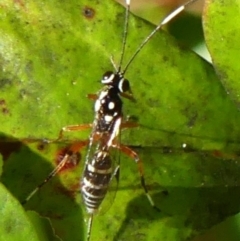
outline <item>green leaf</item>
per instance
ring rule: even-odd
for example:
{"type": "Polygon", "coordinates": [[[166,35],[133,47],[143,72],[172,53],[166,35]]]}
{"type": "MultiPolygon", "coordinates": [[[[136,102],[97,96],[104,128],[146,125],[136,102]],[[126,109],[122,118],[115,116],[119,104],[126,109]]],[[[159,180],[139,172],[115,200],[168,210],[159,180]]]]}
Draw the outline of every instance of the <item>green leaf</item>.
{"type": "Polygon", "coordinates": [[[2,169],[3,163],[2,156],[0,154],[0,176],[2,173],[2,169]]]}
{"type": "MultiPolygon", "coordinates": [[[[124,114],[136,117],[140,127],[123,131],[121,138],[123,143],[133,146],[143,161],[146,175],[146,182],[157,205],[163,212],[159,213],[152,209],[143,193],[135,162],[122,155],[120,186],[113,204],[109,211],[94,218],[92,233],[92,240],[187,240],[229,216],[239,212],[238,196],[239,159],[237,154],[239,149],[239,130],[240,114],[225,92],[214,71],[213,67],[193,53],[178,46],[175,40],[160,30],[140,53],[125,75],[130,81],[137,103],[130,103],[124,100],[124,114]]],[[[93,103],[86,98],[87,93],[96,93],[101,87],[98,81],[106,70],[112,70],[110,55],[117,64],[120,56],[124,17],[124,9],[110,0],[100,2],[96,0],[68,1],[30,1],[26,2],[5,0],[1,5],[0,14],[0,59],[2,67],[0,74],[1,99],[0,114],[2,136],[0,146],[4,162],[2,181],[21,202],[53,170],[60,148],[66,146],[65,142],[45,145],[37,141],[42,138],[56,138],[61,128],[67,125],[93,122],[93,103]],[[23,139],[19,142],[11,138],[23,139]]],[[[32,209],[49,218],[56,234],[64,241],[84,240],[86,229],[84,221],[88,216],[82,211],[84,207],[79,199],[80,179],[86,150],[82,150],[79,165],[67,167],[42,188],[26,205],[26,209],[32,209]]],[[[143,39],[151,32],[154,26],[130,15],[129,32],[124,66],[132,55],[143,39]]],[[[88,137],[89,131],[65,134],[70,143],[77,138],[81,140],[88,137]]]]}
{"type": "MultiPolygon", "coordinates": [[[[92,2],[68,2],[61,5],[57,0],[46,4],[46,11],[42,10],[40,2],[33,2],[23,5],[6,1],[2,11],[1,32],[1,56],[3,68],[2,76],[2,94],[8,114],[1,114],[2,124],[1,128],[5,133],[17,137],[56,138],[61,127],[72,124],[91,123],[93,118],[92,103],[85,97],[89,93],[96,93],[100,87],[97,81],[101,79],[102,73],[113,68],[110,61],[110,56],[114,55],[114,61],[119,59],[124,18],[123,9],[112,3],[106,2],[99,4],[92,2]],[[93,18],[85,15],[89,10],[93,18]]],[[[126,76],[131,82],[132,88],[137,100],[137,105],[125,100],[124,114],[137,116],[141,128],[124,132],[123,141],[132,145],[153,146],[171,146],[179,148],[183,142],[196,149],[224,149],[229,141],[238,141],[239,114],[225,93],[210,65],[192,53],[180,49],[173,40],[161,31],[148,44],[142,51],[131,66],[126,76]],[[221,113],[224,108],[225,114],[221,113]]],[[[127,48],[124,65],[142,41],[154,27],[141,20],[131,17],[130,22],[127,48]]],[[[81,138],[88,136],[79,132],[76,137],[81,138]]],[[[228,149],[236,148],[230,145],[228,149]]]]}
{"type": "Polygon", "coordinates": [[[235,101],[237,105],[239,105],[240,97],[240,86],[238,78],[240,71],[238,64],[236,64],[238,61],[240,53],[239,45],[240,33],[240,18],[239,20],[240,12],[240,4],[238,0],[229,0],[217,1],[207,0],[205,5],[204,18],[204,27],[205,37],[207,42],[208,48],[211,54],[214,66],[218,75],[220,79],[227,91],[230,95],[235,101]]]}
{"type": "MultiPolygon", "coordinates": [[[[33,197],[25,206],[26,209],[35,210],[42,216],[47,217],[51,220],[51,225],[54,227],[52,232],[63,240],[74,240],[76,239],[83,240],[83,216],[81,207],[75,198],[79,196],[79,168],[71,166],[62,171],[39,191],[33,197]]],[[[40,142],[35,141],[31,143],[17,142],[11,141],[13,142],[8,142],[11,152],[4,164],[4,168],[1,180],[20,202],[23,202],[25,199],[36,186],[42,182],[53,169],[53,163],[48,163],[52,161],[56,164],[56,148],[60,146],[53,145],[45,146],[40,142]],[[13,148],[17,146],[19,148],[13,148]]],[[[36,230],[41,237],[41,239],[52,240],[48,225],[42,220],[32,217],[31,219],[35,226],[36,230]],[[46,230],[44,234],[41,234],[42,230],[46,230]]]]}
{"type": "Polygon", "coordinates": [[[39,239],[39,240],[44,241],[60,241],[60,239],[56,236],[53,234],[53,230],[51,225],[48,219],[46,218],[40,217],[36,212],[32,211],[28,211],[27,213],[29,218],[36,229],[39,239]]]}
{"type": "MultiPolygon", "coordinates": [[[[146,183],[150,190],[156,204],[163,212],[157,213],[149,204],[140,185],[140,181],[136,165],[131,159],[122,156],[122,162],[120,186],[111,208],[104,214],[95,216],[92,231],[92,240],[116,240],[129,238],[136,240],[139,234],[143,239],[156,240],[156,237],[167,240],[186,240],[200,232],[223,220],[228,216],[239,212],[238,197],[239,189],[237,185],[239,176],[239,163],[235,157],[218,152],[199,152],[191,150],[184,151],[164,148],[143,148],[136,149],[144,164],[146,183]],[[163,190],[167,191],[168,195],[163,194],[163,190]]],[[[50,218],[54,231],[62,240],[84,240],[86,229],[84,221],[88,216],[82,212],[83,205],[79,200],[79,179],[82,165],[67,167],[49,182],[27,203],[26,208],[35,210],[45,216],[50,218]]],[[[27,147],[23,145],[17,152],[11,154],[4,166],[2,180],[21,202],[47,175],[54,168],[44,160],[48,157],[55,162],[56,149],[59,145],[47,145],[37,149],[38,143],[31,143],[27,147]]],[[[42,224],[36,223],[36,230],[42,230],[42,224]]],[[[80,163],[84,164],[84,160],[80,159],[80,163]]]]}
{"type": "Polygon", "coordinates": [[[17,241],[15,240],[22,241],[28,240],[33,241],[39,241],[39,240],[35,232],[35,230],[28,218],[23,209],[17,201],[1,183],[0,184],[0,198],[1,202],[0,213],[1,218],[0,221],[0,231],[1,235],[0,240],[2,241],[6,240],[11,241],[17,241]]]}

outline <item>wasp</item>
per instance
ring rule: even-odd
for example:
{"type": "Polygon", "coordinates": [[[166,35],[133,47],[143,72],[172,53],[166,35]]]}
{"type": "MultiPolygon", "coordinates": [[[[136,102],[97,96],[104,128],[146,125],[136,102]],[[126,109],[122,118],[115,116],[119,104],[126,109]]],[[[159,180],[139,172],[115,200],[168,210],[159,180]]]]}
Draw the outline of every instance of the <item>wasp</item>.
{"type": "Polygon", "coordinates": [[[111,60],[115,71],[108,71],[104,73],[101,82],[103,87],[98,94],[91,94],[87,96],[95,101],[94,108],[94,121],[90,124],[85,124],[66,126],[62,128],[56,141],[63,139],[63,132],[80,131],[91,128],[91,132],[87,140],[79,141],[74,143],[67,148],[58,165],[40,185],[31,192],[29,196],[25,199],[23,203],[27,202],[45,183],[59,172],[67,162],[70,162],[81,149],[87,146],[87,151],[84,169],[81,178],[81,193],[86,210],[89,215],[87,229],[87,241],[90,241],[92,223],[94,214],[98,212],[102,203],[108,192],[111,181],[115,179],[119,182],[120,164],[120,158],[115,158],[117,152],[122,152],[134,159],[138,166],[138,170],[140,175],[141,184],[148,199],[152,207],[159,211],[150,195],[146,186],[142,164],[141,160],[136,152],[124,145],[119,140],[120,129],[137,127],[138,125],[132,122],[123,120],[123,103],[121,97],[129,99],[131,101],[135,101],[131,89],[129,81],[125,77],[126,72],[132,62],[141,50],[149,41],[159,29],[160,29],[188,6],[198,0],[190,0],[176,9],[161,21],[159,25],[144,39],[122,70],[122,64],[124,56],[127,39],[130,5],[130,0],[126,0],[126,7],[124,29],[122,44],[122,49],[119,63],[117,67],[112,59],[111,60]]]}

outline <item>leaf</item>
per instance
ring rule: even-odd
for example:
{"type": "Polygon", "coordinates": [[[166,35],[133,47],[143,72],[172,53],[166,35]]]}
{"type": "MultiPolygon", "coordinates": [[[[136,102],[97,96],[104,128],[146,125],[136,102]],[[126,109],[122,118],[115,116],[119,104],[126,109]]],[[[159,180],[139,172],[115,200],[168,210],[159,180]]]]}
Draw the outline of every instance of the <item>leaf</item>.
{"type": "MultiPolygon", "coordinates": [[[[79,169],[74,166],[62,171],[38,192],[33,197],[24,207],[28,210],[35,210],[42,216],[49,218],[53,227],[52,233],[55,234],[63,240],[83,240],[83,231],[80,230],[83,225],[83,216],[81,208],[76,199],[79,188],[79,169]]],[[[53,163],[48,162],[53,161],[56,166],[56,147],[60,147],[53,144],[48,146],[43,145],[41,142],[35,141],[31,143],[26,141],[27,145],[23,142],[7,142],[12,151],[4,163],[4,168],[1,180],[20,202],[23,202],[25,199],[36,186],[42,182],[53,169],[53,163]],[[18,145],[18,149],[14,148],[18,145]]],[[[31,219],[34,224],[37,231],[41,235],[41,239],[53,240],[50,236],[51,234],[48,225],[44,220],[40,220],[36,217],[31,217],[31,219]],[[45,230],[45,234],[41,234],[42,230],[45,230]]]]}
{"type": "Polygon", "coordinates": [[[224,86],[231,97],[236,103],[239,107],[240,96],[240,85],[238,79],[240,72],[237,62],[239,57],[240,51],[239,46],[240,30],[240,23],[239,19],[240,13],[240,6],[239,1],[235,0],[231,0],[215,1],[208,0],[206,3],[204,13],[204,30],[208,48],[211,54],[214,66],[219,77],[224,86]]]}
{"type": "MultiPolygon", "coordinates": [[[[123,155],[122,160],[120,188],[111,209],[105,214],[94,217],[92,233],[92,240],[180,240],[187,240],[229,216],[239,212],[238,195],[239,160],[238,156],[239,144],[238,138],[240,114],[225,92],[214,71],[213,67],[191,52],[178,46],[175,40],[160,30],[136,58],[126,74],[131,84],[137,103],[124,102],[124,114],[138,118],[139,127],[123,131],[121,137],[123,143],[133,146],[143,161],[146,181],[154,200],[163,213],[157,213],[149,204],[140,185],[136,164],[123,155]]],[[[43,145],[38,139],[45,138],[56,138],[61,128],[67,125],[93,122],[93,103],[84,97],[89,93],[95,93],[102,87],[97,82],[105,71],[113,69],[110,60],[111,54],[117,64],[120,56],[124,17],[124,9],[112,1],[96,1],[92,0],[72,1],[32,1],[26,2],[5,0],[1,5],[0,38],[0,59],[2,67],[0,83],[2,110],[0,114],[2,136],[0,148],[4,161],[2,181],[21,202],[48,175],[56,164],[57,154],[66,142],[43,145]],[[16,142],[12,138],[25,139],[16,142]]],[[[26,205],[26,209],[32,209],[50,218],[55,234],[65,241],[84,240],[86,229],[84,221],[87,217],[83,211],[78,192],[80,188],[79,183],[86,150],[82,151],[79,165],[66,168],[42,188],[26,205]]],[[[131,15],[124,66],[141,42],[152,30],[153,26],[131,15]]],[[[65,134],[70,143],[77,138],[81,140],[88,137],[89,131],[65,134]]]]}
{"type": "Polygon", "coordinates": [[[23,209],[17,201],[1,183],[0,186],[0,198],[1,202],[0,215],[1,216],[0,223],[0,230],[1,236],[0,240],[17,241],[15,240],[21,241],[26,240],[37,241],[39,240],[35,232],[35,230],[25,213],[23,209]]]}
{"type": "Polygon", "coordinates": [[[37,232],[40,240],[42,241],[47,240],[56,241],[60,241],[60,239],[52,233],[52,227],[50,224],[49,220],[46,218],[40,217],[36,212],[32,211],[29,211],[27,212],[28,216],[36,229],[37,232]]]}
{"type": "Polygon", "coordinates": [[[3,163],[2,156],[0,154],[0,176],[2,173],[2,169],[3,163]]]}

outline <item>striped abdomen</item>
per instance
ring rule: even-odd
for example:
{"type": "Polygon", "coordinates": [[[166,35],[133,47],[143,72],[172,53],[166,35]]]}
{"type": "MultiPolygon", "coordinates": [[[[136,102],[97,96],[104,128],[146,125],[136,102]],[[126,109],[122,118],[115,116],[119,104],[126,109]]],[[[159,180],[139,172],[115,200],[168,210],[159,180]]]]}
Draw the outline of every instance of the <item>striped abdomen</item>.
{"type": "Polygon", "coordinates": [[[112,169],[112,162],[109,153],[110,152],[98,150],[94,155],[92,159],[87,162],[83,175],[81,192],[82,192],[83,199],[87,210],[87,212],[91,214],[96,212],[98,209],[106,194],[108,190],[109,183],[111,179],[113,170],[112,169]]]}

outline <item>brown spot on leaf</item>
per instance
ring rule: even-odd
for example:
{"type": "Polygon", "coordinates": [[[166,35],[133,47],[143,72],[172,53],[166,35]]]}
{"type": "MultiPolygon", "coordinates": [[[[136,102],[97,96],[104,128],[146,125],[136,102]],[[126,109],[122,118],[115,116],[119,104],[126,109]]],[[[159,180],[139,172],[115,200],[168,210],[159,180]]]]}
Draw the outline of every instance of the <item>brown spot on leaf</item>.
{"type": "Polygon", "coordinates": [[[74,168],[76,166],[77,166],[81,159],[81,154],[78,152],[71,152],[68,145],[68,147],[63,148],[58,151],[56,156],[55,161],[56,165],[57,165],[65,158],[67,158],[68,159],[65,165],[61,168],[60,172],[74,168]]]}
{"type": "Polygon", "coordinates": [[[0,99],[0,106],[2,106],[1,110],[3,114],[9,114],[9,110],[6,105],[6,101],[4,99],[0,99]]]}
{"type": "Polygon", "coordinates": [[[43,151],[44,150],[46,145],[42,142],[37,144],[37,148],[39,151],[43,151]]]}
{"type": "Polygon", "coordinates": [[[84,16],[88,19],[93,19],[95,15],[96,12],[95,11],[93,8],[86,6],[84,7],[82,12],[84,16]]]}
{"type": "Polygon", "coordinates": [[[2,107],[2,113],[5,114],[9,114],[9,110],[8,109],[4,107],[3,109],[2,107]]]}
{"type": "Polygon", "coordinates": [[[25,7],[24,1],[20,0],[15,0],[13,1],[16,5],[17,4],[22,7],[25,7]]]}
{"type": "Polygon", "coordinates": [[[6,103],[4,99],[0,99],[0,105],[5,105],[6,103]]]}

